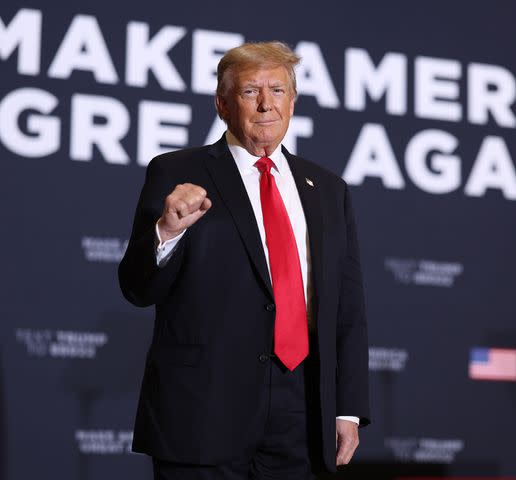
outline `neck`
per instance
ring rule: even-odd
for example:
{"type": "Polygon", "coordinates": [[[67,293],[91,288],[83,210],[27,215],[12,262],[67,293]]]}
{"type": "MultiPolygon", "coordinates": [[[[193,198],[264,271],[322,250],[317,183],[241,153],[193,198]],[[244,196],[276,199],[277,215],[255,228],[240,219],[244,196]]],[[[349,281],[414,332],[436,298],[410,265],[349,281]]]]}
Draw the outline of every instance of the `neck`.
{"type": "Polygon", "coordinates": [[[243,148],[249,153],[254,156],[263,157],[268,157],[275,151],[279,144],[274,145],[272,144],[257,144],[250,142],[244,142],[239,139],[235,134],[228,129],[226,134],[226,138],[228,143],[238,145],[243,148]]]}

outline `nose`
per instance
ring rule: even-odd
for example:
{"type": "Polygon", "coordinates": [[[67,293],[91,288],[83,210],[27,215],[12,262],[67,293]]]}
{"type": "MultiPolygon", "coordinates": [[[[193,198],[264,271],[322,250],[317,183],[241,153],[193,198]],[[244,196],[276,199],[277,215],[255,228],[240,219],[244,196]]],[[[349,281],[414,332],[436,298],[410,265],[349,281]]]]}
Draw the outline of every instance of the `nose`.
{"type": "Polygon", "coordinates": [[[258,98],[258,109],[260,112],[264,112],[269,111],[272,109],[272,95],[266,90],[262,90],[259,95],[258,98]]]}

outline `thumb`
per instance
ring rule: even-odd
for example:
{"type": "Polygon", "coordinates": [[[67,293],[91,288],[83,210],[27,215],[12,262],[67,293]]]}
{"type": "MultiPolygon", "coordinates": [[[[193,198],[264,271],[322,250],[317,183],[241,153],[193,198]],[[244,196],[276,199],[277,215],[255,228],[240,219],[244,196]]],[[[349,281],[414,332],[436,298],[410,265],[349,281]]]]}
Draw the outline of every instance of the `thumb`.
{"type": "Polygon", "coordinates": [[[211,208],[212,204],[211,200],[207,198],[206,197],[200,207],[200,210],[204,212],[211,208]]]}

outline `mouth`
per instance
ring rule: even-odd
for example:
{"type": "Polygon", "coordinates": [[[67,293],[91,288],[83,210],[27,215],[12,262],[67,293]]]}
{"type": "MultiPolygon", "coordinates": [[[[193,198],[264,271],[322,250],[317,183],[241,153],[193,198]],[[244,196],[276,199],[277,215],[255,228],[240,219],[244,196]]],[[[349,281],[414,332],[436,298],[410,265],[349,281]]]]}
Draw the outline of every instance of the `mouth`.
{"type": "Polygon", "coordinates": [[[259,121],[255,121],[254,123],[258,125],[269,125],[277,122],[279,120],[261,120],[259,121]]]}

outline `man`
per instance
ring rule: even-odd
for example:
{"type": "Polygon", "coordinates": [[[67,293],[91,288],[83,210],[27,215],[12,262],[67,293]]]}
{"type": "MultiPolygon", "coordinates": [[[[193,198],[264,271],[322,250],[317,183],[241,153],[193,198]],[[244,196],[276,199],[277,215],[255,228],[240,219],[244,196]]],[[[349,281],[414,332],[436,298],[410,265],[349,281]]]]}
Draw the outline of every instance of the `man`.
{"type": "Polygon", "coordinates": [[[118,273],[124,297],[137,306],[156,305],[154,334],[147,358],[135,427],[133,449],[153,456],[155,479],[311,479],[318,468],[336,471],[336,465],[348,463],[358,444],[358,426],[369,424],[367,337],[357,240],[348,187],[341,178],[308,161],[291,154],[280,145],[293,114],[296,95],[294,67],[300,59],[282,42],[245,44],[226,53],[218,65],[217,111],[227,125],[227,133],[214,145],[162,154],[150,162],[136,212],[132,234],[118,273]]]}

